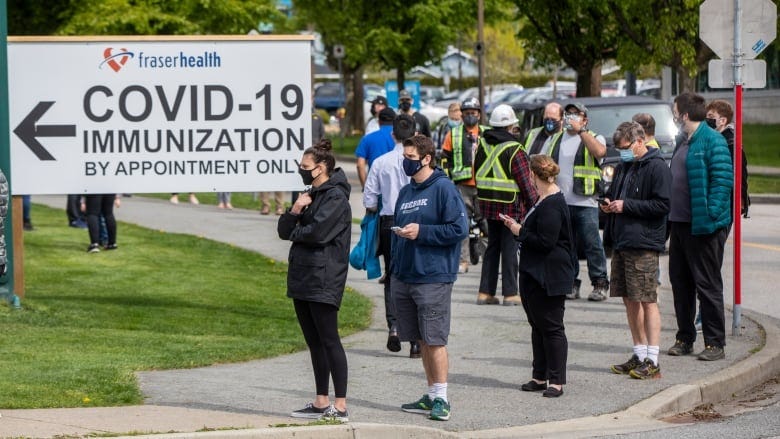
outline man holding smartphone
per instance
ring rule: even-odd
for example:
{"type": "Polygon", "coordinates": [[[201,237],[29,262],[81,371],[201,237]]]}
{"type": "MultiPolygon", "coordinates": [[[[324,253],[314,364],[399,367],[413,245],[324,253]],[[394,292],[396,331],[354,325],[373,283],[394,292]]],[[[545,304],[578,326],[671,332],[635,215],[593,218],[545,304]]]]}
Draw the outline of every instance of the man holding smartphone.
{"type": "Polygon", "coordinates": [[[599,199],[602,211],[608,214],[604,232],[604,245],[613,248],[611,266],[612,280],[610,290],[610,297],[622,297],[633,342],[633,354],[627,362],[610,366],[613,373],[627,374],[636,379],[660,378],[660,367],[658,362],[661,322],[657,301],[657,278],[659,254],[664,250],[667,215],[670,209],[671,173],[656,147],[651,150],[646,147],[643,127],[636,122],[624,122],[618,126],[613,138],[615,147],[620,153],[621,163],[617,166],[613,182],[605,199],[599,199]]]}

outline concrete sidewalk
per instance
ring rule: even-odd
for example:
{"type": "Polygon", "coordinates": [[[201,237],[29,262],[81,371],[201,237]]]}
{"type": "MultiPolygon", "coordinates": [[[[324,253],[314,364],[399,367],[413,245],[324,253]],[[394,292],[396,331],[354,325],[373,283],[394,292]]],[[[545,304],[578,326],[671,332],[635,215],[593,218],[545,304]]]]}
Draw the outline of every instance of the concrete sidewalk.
{"type": "MultiPolygon", "coordinates": [[[[728,336],[725,361],[699,362],[694,356],[670,357],[662,353],[674,342],[674,316],[668,280],[664,279],[659,291],[663,321],[660,364],[664,378],[645,382],[609,373],[608,365],[627,360],[631,345],[622,302],[612,299],[598,304],[581,300],[567,302],[565,322],[569,341],[568,380],[563,398],[551,399],[519,391],[519,385],[530,378],[530,330],[521,307],[475,306],[480,266],[473,266],[467,274],[460,276],[453,290],[449,391],[453,414],[450,422],[434,422],[422,416],[400,412],[399,404],[416,399],[426,390],[421,362],[407,358],[408,346],[396,355],[385,350],[386,333],[381,284],[365,279],[365,272],[350,271],[348,284],[375,302],[371,327],[344,340],[350,368],[348,399],[351,423],[341,426],[277,427],[299,422],[287,414],[312,399],[314,384],[307,351],[271,359],[185,370],[142,372],[138,374],[142,392],[147,398],[145,406],[90,409],[1,410],[0,437],[156,433],[177,432],[164,437],[453,437],[533,437],[541,435],[583,437],[662,428],[667,424],[654,420],[661,415],[685,411],[701,403],[721,400],[736,391],[764,381],[780,372],[780,333],[774,320],[745,311],[743,336],[728,336]],[[751,355],[766,339],[766,347],[751,355]]],[[[117,214],[119,220],[163,231],[197,235],[256,251],[285,262],[290,244],[277,238],[275,216],[261,216],[255,211],[221,211],[212,206],[173,205],[163,200],[135,197],[125,199],[117,214]]],[[[64,197],[35,197],[35,202],[64,207],[64,197]]],[[[362,215],[358,191],[352,193],[353,217],[362,215]]],[[[353,246],[357,241],[359,227],[353,227],[353,246]]],[[[63,233],[85,233],[63,227],[63,233]]],[[[694,350],[704,348],[699,340],[694,350]]],[[[118,243],[122,246],[120,225],[118,243]]]]}

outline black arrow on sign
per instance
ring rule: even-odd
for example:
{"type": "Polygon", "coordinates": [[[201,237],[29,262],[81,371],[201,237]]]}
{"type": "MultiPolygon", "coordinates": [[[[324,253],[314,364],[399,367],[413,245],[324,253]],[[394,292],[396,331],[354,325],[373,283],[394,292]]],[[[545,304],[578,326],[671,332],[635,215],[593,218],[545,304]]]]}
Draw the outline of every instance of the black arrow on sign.
{"type": "Polygon", "coordinates": [[[37,137],[76,137],[76,125],[35,125],[44,114],[55,102],[53,101],[41,101],[35,107],[13,131],[30,149],[40,160],[56,160],[43,146],[37,139],[37,137]]]}

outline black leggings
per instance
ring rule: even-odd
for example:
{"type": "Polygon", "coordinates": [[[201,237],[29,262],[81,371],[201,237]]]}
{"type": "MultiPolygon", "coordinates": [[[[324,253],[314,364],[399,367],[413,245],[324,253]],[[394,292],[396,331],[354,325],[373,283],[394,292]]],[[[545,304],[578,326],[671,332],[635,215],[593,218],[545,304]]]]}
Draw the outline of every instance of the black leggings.
{"type": "Polygon", "coordinates": [[[316,389],[316,394],[327,396],[329,392],[329,378],[332,376],[336,398],[346,398],[348,372],[346,355],[338,334],[338,308],[330,304],[293,299],[294,305],[297,317],[310,352],[314,373],[316,389]]]}
{"type": "Polygon", "coordinates": [[[116,244],[116,236],[117,230],[115,218],[113,211],[115,198],[115,194],[93,194],[91,195],[86,195],[86,203],[88,230],[91,244],[95,244],[99,243],[100,227],[100,216],[102,215],[105,219],[108,235],[108,245],[116,244]]]}

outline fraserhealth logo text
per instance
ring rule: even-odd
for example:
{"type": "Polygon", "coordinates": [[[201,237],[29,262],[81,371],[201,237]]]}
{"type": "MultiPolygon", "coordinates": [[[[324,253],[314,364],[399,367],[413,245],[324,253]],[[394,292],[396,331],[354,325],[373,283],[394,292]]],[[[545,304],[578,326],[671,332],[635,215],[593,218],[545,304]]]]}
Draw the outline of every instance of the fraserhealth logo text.
{"type": "Polygon", "coordinates": [[[119,72],[127,63],[132,57],[136,60],[130,64],[140,69],[188,69],[217,68],[221,67],[221,58],[217,51],[205,51],[198,54],[181,52],[170,54],[150,53],[141,51],[136,53],[123,48],[116,49],[109,47],[104,49],[103,54],[103,58],[99,65],[100,70],[105,64],[115,72],[119,72]]]}

